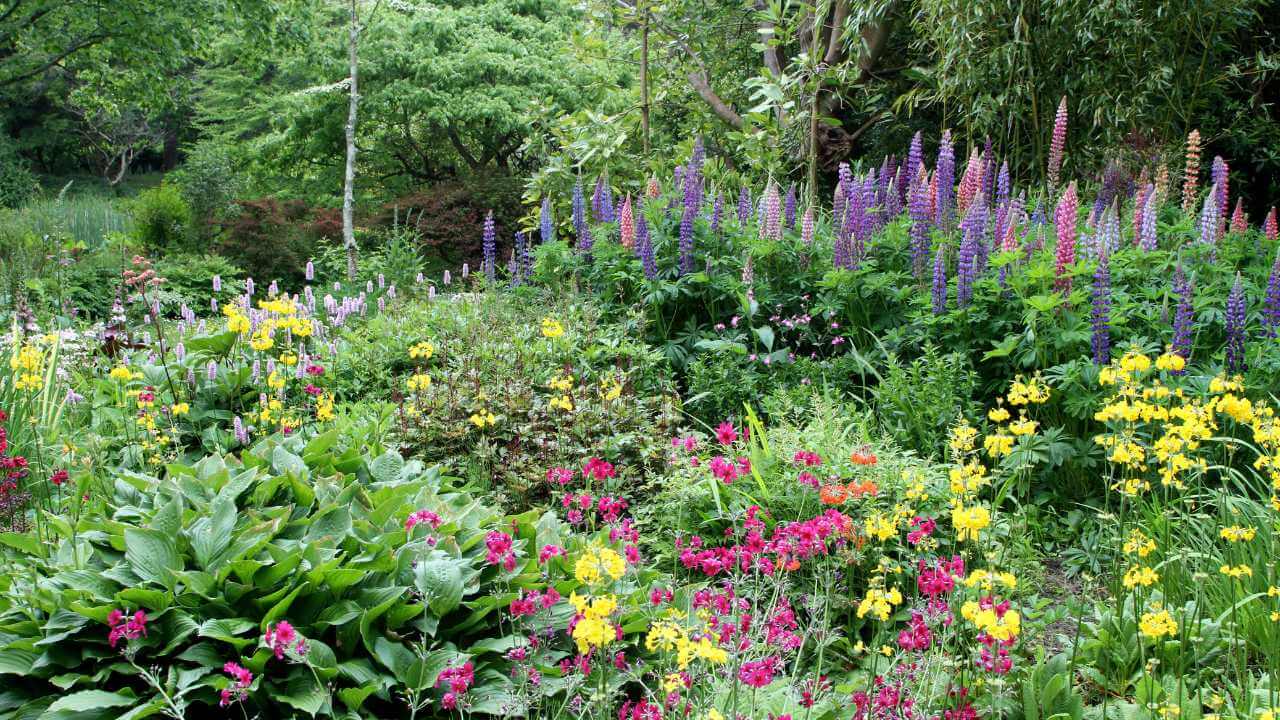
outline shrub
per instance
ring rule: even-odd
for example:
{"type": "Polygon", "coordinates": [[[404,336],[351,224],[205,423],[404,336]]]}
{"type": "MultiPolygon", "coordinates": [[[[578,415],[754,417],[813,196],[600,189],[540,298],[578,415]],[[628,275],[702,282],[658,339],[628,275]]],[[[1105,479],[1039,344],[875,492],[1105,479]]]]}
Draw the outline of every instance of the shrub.
{"type": "MultiPolygon", "coordinates": [[[[279,280],[288,286],[299,286],[304,280],[305,266],[308,260],[319,255],[323,246],[322,239],[333,237],[332,210],[312,209],[300,201],[267,197],[255,200],[236,200],[237,211],[222,221],[223,234],[218,243],[218,253],[229,258],[248,275],[262,281],[279,280]]],[[[336,230],[340,234],[340,221],[336,230]]]]}
{"type": "Polygon", "coordinates": [[[890,356],[881,381],[874,389],[874,400],[878,419],[882,426],[898,443],[940,457],[946,446],[946,438],[937,430],[949,426],[961,418],[976,418],[976,410],[971,399],[976,392],[976,376],[965,356],[959,353],[942,354],[934,345],[927,345],[921,356],[906,362],[890,356]]]}
{"type": "Polygon", "coordinates": [[[215,276],[221,277],[224,288],[229,292],[233,292],[241,275],[239,268],[227,259],[219,255],[188,253],[173,253],[160,258],[155,265],[156,273],[165,279],[164,287],[182,298],[187,305],[205,312],[208,304],[206,299],[211,293],[212,283],[215,276]]]}
{"type": "Polygon", "coordinates": [[[203,238],[209,238],[217,228],[219,220],[235,209],[234,198],[239,197],[242,181],[233,168],[227,148],[217,143],[207,141],[198,143],[189,149],[184,164],[169,176],[178,188],[191,209],[197,232],[203,238]]]}
{"type": "Polygon", "coordinates": [[[39,186],[25,159],[19,155],[15,146],[6,134],[0,133],[0,208],[16,208],[25,205],[35,194],[39,186]]]}
{"type": "Polygon", "coordinates": [[[130,204],[134,219],[133,235],[142,247],[149,252],[164,252],[194,250],[193,217],[191,209],[176,186],[165,182],[156,187],[143,190],[130,204]]]}

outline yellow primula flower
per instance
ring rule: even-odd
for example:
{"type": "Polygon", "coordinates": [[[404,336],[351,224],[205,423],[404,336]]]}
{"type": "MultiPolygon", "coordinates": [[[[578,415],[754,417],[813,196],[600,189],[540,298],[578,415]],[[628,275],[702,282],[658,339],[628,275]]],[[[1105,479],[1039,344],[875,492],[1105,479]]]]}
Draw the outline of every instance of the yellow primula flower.
{"type": "Polygon", "coordinates": [[[958,540],[962,541],[970,539],[977,540],[981,531],[990,525],[990,514],[986,507],[978,505],[967,508],[959,505],[952,510],[952,522],[957,534],[958,540]]]}
{"type": "Polygon", "coordinates": [[[564,328],[560,322],[548,317],[542,320],[541,327],[541,334],[545,337],[554,339],[560,337],[565,333],[564,328]]]}
{"type": "Polygon", "coordinates": [[[1141,618],[1139,624],[1140,633],[1151,639],[1159,639],[1166,636],[1171,636],[1177,634],[1177,626],[1174,619],[1167,610],[1145,613],[1141,618]]]}

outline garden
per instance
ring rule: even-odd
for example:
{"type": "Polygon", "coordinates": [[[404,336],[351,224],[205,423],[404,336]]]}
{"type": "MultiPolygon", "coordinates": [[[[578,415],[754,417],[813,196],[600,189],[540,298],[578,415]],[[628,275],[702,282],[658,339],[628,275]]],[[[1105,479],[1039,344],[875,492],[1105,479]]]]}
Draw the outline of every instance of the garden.
{"type": "MultiPolygon", "coordinates": [[[[64,67],[37,17],[0,42],[0,95],[41,79],[70,86],[77,109],[15,111],[0,145],[0,331],[0,720],[506,717],[599,720],[1275,720],[1280,707],[1280,229],[1263,150],[1232,167],[1230,143],[1280,148],[1245,125],[1160,126],[1142,143],[1100,128],[1096,96],[1032,96],[1037,125],[982,125],[988,106],[970,96],[968,123],[932,104],[963,89],[937,80],[932,101],[900,89],[934,124],[902,112],[837,156],[827,142],[868,108],[841,96],[835,71],[917,54],[947,20],[948,2],[925,2],[873,60],[874,30],[904,9],[808,8],[863,32],[820,68],[802,50],[765,83],[787,42],[767,43],[753,110],[705,94],[756,46],[711,46],[665,24],[712,11],[691,3],[607,9],[546,7],[535,12],[504,0],[418,10],[408,4],[307,5],[289,42],[260,27],[251,2],[232,20],[202,2],[189,16],[159,0],[126,0],[162,30],[205,18],[235,31],[174,41],[187,64],[147,66],[100,85],[92,66],[162,60],[172,48],[114,45],[128,30],[42,0],[34,7],[108,39],[64,67]],[[163,168],[164,133],[107,155],[111,178],[52,180],[73,149],[16,130],[53,117],[112,118],[122,98],[154,111],[148,75],[168,69],[198,92],[163,107],[201,114],[176,168],[163,168]],[[430,107],[513,102],[510,90],[536,86],[546,99],[518,111],[523,137],[478,120],[496,139],[457,133],[467,118],[440,119],[430,107]],[[341,87],[281,90],[280,83],[312,84],[306,49],[333,46],[352,71],[341,87]],[[648,72],[674,82],[690,65],[703,74],[684,95],[659,85],[651,148],[648,72]],[[642,49],[641,80],[593,55],[642,49]],[[438,122],[455,147],[402,155],[438,122]],[[472,88],[458,74],[469,61],[506,69],[472,88]],[[272,80],[250,89],[235,75],[265,63],[272,80]],[[530,61],[516,70],[477,50],[484,45],[530,61]],[[643,104],[643,131],[619,105],[634,92],[643,104]],[[649,70],[649,32],[671,42],[649,70]],[[431,177],[378,175],[399,162],[431,177]],[[572,52],[588,52],[583,65],[551,71],[572,52]],[[154,173],[137,172],[134,156],[154,155],[154,173]],[[314,34],[338,21],[344,42],[314,34]],[[417,72],[420,83],[398,92],[395,79],[417,72]],[[702,120],[671,120],[698,105],[702,120]],[[452,35],[471,22],[479,39],[452,35]]],[[[719,10],[811,46],[842,34],[795,24],[794,7],[719,10]]],[[[1256,56],[1263,95],[1277,58],[1273,39],[1256,56]]],[[[952,47],[931,61],[940,72],[980,49],[952,47]]],[[[1215,97],[1245,103],[1224,73],[1215,97]]],[[[17,1],[0,30],[30,10],[17,1]]]]}

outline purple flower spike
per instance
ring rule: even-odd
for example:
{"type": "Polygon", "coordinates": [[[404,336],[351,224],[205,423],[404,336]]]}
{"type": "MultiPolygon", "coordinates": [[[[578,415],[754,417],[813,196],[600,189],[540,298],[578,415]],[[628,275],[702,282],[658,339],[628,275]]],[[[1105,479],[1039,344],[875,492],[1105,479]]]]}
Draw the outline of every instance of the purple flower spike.
{"type": "Polygon", "coordinates": [[[1091,342],[1094,363],[1099,366],[1107,365],[1110,361],[1110,320],[1111,294],[1109,264],[1109,256],[1104,252],[1100,257],[1097,269],[1093,277],[1091,323],[1091,342]]]}
{"type": "Polygon", "coordinates": [[[1231,373],[1241,373],[1246,370],[1245,351],[1247,311],[1247,303],[1240,273],[1237,272],[1234,283],[1228,295],[1225,316],[1226,344],[1226,370],[1231,373]]]}

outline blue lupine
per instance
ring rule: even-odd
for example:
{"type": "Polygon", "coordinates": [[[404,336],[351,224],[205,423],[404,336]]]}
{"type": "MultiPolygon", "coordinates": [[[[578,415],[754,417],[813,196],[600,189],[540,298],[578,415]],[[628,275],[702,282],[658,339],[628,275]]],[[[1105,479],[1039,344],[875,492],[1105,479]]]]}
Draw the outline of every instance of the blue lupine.
{"type": "Polygon", "coordinates": [[[496,270],[496,236],[495,225],[492,211],[488,211],[483,225],[482,246],[485,277],[490,282],[494,281],[496,270]]]}
{"type": "Polygon", "coordinates": [[[900,184],[899,191],[903,196],[902,201],[910,205],[909,197],[912,190],[912,184],[918,174],[922,174],[923,152],[923,140],[921,131],[917,131],[914,135],[910,144],[905,164],[899,174],[900,184]]]}
{"type": "Polygon", "coordinates": [[[1099,366],[1107,365],[1110,361],[1110,322],[1111,292],[1108,254],[1104,251],[1100,258],[1093,278],[1091,322],[1091,343],[1094,363],[1099,366]]]}
{"type": "Polygon", "coordinates": [[[645,215],[642,211],[637,217],[636,228],[636,251],[641,262],[643,271],[647,279],[652,280],[657,277],[657,269],[652,242],[645,215]]]}
{"type": "Polygon", "coordinates": [[[737,212],[737,218],[740,226],[745,227],[751,218],[752,208],[752,203],[751,194],[749,188],[744,185],[740,190],[737,212]]]}
{"type": "Polygon", "coordinates": [[[794,230],[797,216],[797,189],[795,183],[791,183],[788,188],[785,198],[784,216],[786,228],[790,230],[794,230]]]}
{"type": "Polygon", "coordinates": [[[606,183],[603,175],[598,175],[595,184],[591,202],[592,214],[594,221],[598,223],[604,222],[604,217],[607,210],[607,205],[605,201],[605,192],[606,183]]]}
{"type": "Polygon", "coordinates": [[[1209,194],[1205,196],[1199,222],[1200,242],[1209,245],[1216,247],[1220,225],[1219,206],[1217,195],[1219,187],[1216,183],[1209,194]]]}
{"type": "Polygon", "coordinates": [[[603,186],[603,191],[601,199],[601,210],[604,215],[598,220],[605,223],[611,223],[615,221],[615,205],[613,199],[611,186],[605,179],[603,186]]]}
{"type": "Polygon", "coordinates": [[[972,298],[973,285],[978,271],[979,254],[984,240],[986,221],[986,209],[985,202],[972,202],[962,223],[963,238],[958,251],[956,272],[957,278],[957,306],[966,307],[972,298]]]}
{"type": "Polygon", "coordinates": [[[577,249],[590,258],[594,243],[594,240],[589,225],[584,224],[581,229],[578,235],[578,240],[577,249]]]}
{"type": "Polygon", "coordinates": [[[936,184],[935,224],[945,228],[950,226],[954,209],[955,175],[955,163],[954,150],[950,130],[945,130],[942,135],[935,172],[936,184]]]}
{"type": "Polygon", "coordinates": [[[895,171],[888,184],[884,196],[884,201],[880,218],[882,226],[902,213],[903,209],[903,198],[897,187],[903,170],[899,168],[895,171]]]}
{"type": "Polygon", "coordinates": [[[572,223],[576,234],[580,236],[582,232],[582,227],[586,224],[585,215],[585,205],[584,194],[581,176],[579,176],[574,186],[572,200],[572,223]]]}
{"type": "Polygon", "coordinates": [[[679,274],[684,275],[693,271],[693,239],[694,223],[697,213],[696,184],[692,179],[694,172],[687,172],[685,178],[685,188],[684,209],[679,228],[679,274]]]}
{"type": "Polygon", "coordinates": [[[1263,322],[1267,329],[1267,337],[1274,338],[1280,335],[1280,249],[1277,249],[1276,257],[1273,263],[1268,282],[1264,301],[1263,322]]]}
{"type": "Polygon", "coordinates": [[[987,136],[982,157],[983,162],[982,169],[982,178],[981,191],[984,196],[989,200],[995,196],[995,159],[991,138],[987,136]]]}
{"type": "Polygon", "coordinates": [[[1225,317],[1226,343],[1226,370],[1231,373],[1240,373],[1246,371],[1245,351],[1247,308],[1247,302],[1242,283],[1241,275],[1238,271],[1227,299],[1225,317]]]}
{"type": "Polygon", "coordinates": [[[544,197],[540,210],[540,238],[542,243],[548,243],[554,239],[554,229],[551,208],[550,197],[544,197]]]}
{"type": "Polygon", "coordinates": [[[922,280],[925,271],[929,246],[930,213],[929,208],[929,188],[923,172],[911,175],[913,184],[909,194],[908,210],[911,221],[910,229],[912,266],[914,275],[918,280],[922,280]]]}
{"type": "Polygon", "coordinates": [[[945,245],[940,242],[935,251],[933,270],[931,302],[932,311],[934,315],[941,315],[946,312],[947,292],[947,281],[944,251],[945,245]]]}
{"type": "Polygon", "coordinates": [[[1155,250],[1157,246],[1157,226],[1156,222],[1157,200],[1155,196],[1155,184],[1149,184],[1145,193],[1145,200],[1140,218],[1137,243],[1140,249],[1147,251],[1155,250]]]}
{"type": "Polygon", "coordinates": [[[1173,330],[1171,342],[1171,350],[1189,362],[1191,358],[1194,315],[1193,299],[1194,293],[1194,286],[1186,276],[1182,266],[1178,265],[1175,269],[1172,282],[1172,289],[1176,299],[1176,303],[1173,321],[1173,330]]]}

